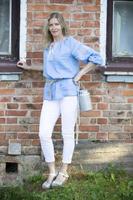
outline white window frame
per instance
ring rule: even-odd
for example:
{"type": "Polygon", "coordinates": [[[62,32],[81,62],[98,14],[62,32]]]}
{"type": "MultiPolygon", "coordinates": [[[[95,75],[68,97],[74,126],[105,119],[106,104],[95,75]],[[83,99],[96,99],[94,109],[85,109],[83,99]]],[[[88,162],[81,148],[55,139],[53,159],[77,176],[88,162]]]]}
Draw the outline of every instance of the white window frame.
{"type": "Polygon", "coordinates": [[[20,32],[19,45],[20,49],[19,47],[19,58],[22,59],[26,59],[26,47],[27,31],[27,0],[21,0],[20,3],[20,32]]]}
{"type": "Polygon", "coordinates": [[[103,65],[106,65],[106,31],[107,15],[107,0],[101,0],[100,7],[101,8],[100,13],[100,53],[103,59],[103,65]]]}

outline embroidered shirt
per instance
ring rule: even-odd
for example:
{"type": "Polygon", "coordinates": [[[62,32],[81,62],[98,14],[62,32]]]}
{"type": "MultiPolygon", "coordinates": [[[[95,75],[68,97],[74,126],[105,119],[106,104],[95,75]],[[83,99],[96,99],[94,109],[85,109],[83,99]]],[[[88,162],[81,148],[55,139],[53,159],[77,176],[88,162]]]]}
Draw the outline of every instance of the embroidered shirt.
{"type": "Polygon", "coordinates": [[[73,79],[79,71],[80,69],[80,65],[79,61],[81,61],[86,64],[90,62],[95,63],[93,64],[101,65],[102,63],[102,59],[99,53],[95,51],[91,48],[83,44],[72,37],[68,36],[63,39],[63,40],[55,42],[54,44],[44,50],[44,59],[43,70],[43,74],[47,81],[46,81],[44,89],[44,99],[49,100],[57,100],[61,99],[65,96],[70,96],[77,95],[77,84],[76,86],[73,80],[73,79]]]}

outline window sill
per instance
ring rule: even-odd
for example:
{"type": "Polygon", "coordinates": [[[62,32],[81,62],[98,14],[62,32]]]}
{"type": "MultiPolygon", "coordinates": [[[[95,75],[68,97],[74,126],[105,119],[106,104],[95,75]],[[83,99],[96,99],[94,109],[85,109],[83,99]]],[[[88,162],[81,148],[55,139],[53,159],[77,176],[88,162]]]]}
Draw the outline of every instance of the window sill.
{"type": "Polygon", "coordinates": [[[111,64],[106,66],[107,67],[103,66],[98,68],[97,70],[101,72],[101,73],[106,76],[105,77],[107,82],[118,82],[133,83],[133,63],[128,64],[126,63],[115,63],[111,64]]]}
{"type": "Polygon", "coordinates": [[[114,63],[110,63],[106,65],[106,68],[102,69],[104,73],[107,72],[113,72],[111,71],[116,72],[133,72],[133,63],[125,62],[116,62],[114,63]]]}
{"type": "Polygon", "coordinates": [[[18,68],[16,65],[16,63],[4,62],[6,63],[2,62],[4,63],[0,63],[0,74],[6,74],[10,73],[11,75],[11,73],[16,74],[21,74],[22,73],[22,69],[18,68]]]}
{"type": "Polygon", "coordinates": [[[11,63],[7,62],[3,63],[5,62],[1,63],[0,64],[0,81],[19,81],[20,79],[20,74],[22,74],[22,70],[16,66],[16,63],[11,63]]]}

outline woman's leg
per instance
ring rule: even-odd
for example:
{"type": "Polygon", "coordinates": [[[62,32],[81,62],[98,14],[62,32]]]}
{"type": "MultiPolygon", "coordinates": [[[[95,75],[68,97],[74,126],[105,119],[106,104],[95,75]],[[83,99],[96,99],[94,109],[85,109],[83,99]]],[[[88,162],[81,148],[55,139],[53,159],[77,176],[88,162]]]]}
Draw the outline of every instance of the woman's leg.
{"type": "Polygon", "coordinates": [[[45,159],[46,163],[47,162],[49,170],[49,176],[47,182],[50,182],[52,178],[53,180],[53,176],[55,173],[55,165],[54,148],[52,140],[52,133],[56,122],[60,114],[59,101],[50,101],[44,100],[41,112],[40,121],[39,134],[41,146],[45,159]]]}
{"type": "Polygon", "coordinates": [[[62,162],[63,164],[67,164],[71,163],[74,150],[75,145],[74,134],[75,133],[74,130],[77,118],[77,104],[78,106],[77,96],[68,96],[63,99],[61,103],[61,112],[62,128],[63,144],[64,142],[63,149],[63,155],[62,162]]]}
{"type": "Polygon", "coordinates": [[[74,150],[75,144],[74,135],[74,131],[75,125],[77,118],[77,96],[71,96],[67,97],[64,97],[63,100],[62,99],[60,103],[61,109],[61,115],[62,127],[63,145],[63,151],[62,162],[62,166],[61,166],[59,174],[56,179],[53,183],[52,185],[55,186],[62,185],[64,182],[68,177],[67,172],[68,164],[70,164],[71,163],[74,150]]]}

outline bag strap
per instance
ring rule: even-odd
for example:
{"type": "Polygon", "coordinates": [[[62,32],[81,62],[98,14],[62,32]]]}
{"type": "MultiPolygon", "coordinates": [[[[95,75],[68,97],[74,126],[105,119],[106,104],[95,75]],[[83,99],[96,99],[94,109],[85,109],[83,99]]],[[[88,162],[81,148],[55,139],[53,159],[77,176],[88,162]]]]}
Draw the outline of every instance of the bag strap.
{"type": "Polygon", "coordinates": [[[80,118],[80,114],[79,103],[79,99],[78,97],[78,102],[77,111],[77,115],[76,128],[76,132],[75,130],[76,134],[76,138],[75,140],[76,146],[78,144],[79,134],[80,118]]]}
{"type": "Polygon", "coordinates": [[[77,115],[76,128],[75,133],[76,131],[76,137],[75,141],[76,145],[78,144],[79,134],[80,118],[80,114],[79,101],[79,91],[81,87],[81,83],[79,80],[78,85],[78,92],[77,99],[78,97],[77,111],[77,115]]]}

